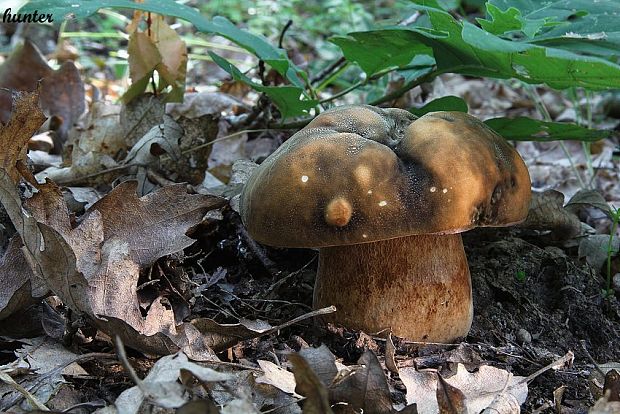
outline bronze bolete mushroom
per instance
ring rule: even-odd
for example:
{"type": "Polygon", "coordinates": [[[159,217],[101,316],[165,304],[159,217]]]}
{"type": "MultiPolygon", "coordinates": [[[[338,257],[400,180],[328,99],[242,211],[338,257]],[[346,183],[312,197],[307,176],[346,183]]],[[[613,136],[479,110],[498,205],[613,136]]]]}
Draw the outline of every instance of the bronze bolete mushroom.
{"type": "Polygon", "coordinates": [[[338,311],[328,319],[348,327],[373,333],[390,327],[395,335],[421,341],[446,342],[465,336],[471,325],[473,313],[470,275],[460,233],[477,226],[505,226],[522,221],[526,216],[531,195],[529,174],[521,157],[504,139],[476,118],[460,112],[433,112],[418,118],[404,110],[379,108],[364,105],[339,107],[324,112],[288,140],[253,172],[241,195],[240,213],[251,236],[264,244],[283,247],[315,247],[320,249],[318,273],[314,293],[314,307],[335,305],[338,311]]]}

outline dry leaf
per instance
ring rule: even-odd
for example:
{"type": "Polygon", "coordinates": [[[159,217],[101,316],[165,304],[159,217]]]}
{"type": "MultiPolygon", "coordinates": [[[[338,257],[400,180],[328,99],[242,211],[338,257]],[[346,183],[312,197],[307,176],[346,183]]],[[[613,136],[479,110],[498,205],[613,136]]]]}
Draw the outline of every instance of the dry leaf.
{"type": "MultiPolygon", "coordinates": [[[[5,252],[3,257],[0,257],[0,284],[2,288],[0,291],[0,320],[5,319],[18,311],[23,310],[37,302],[31,295],[30,280],[32,275],[32,271],[21,249],[22,243],[19,236],[15,235],[10,241],[5,252]]],[[[7,335],[10,333],[3,329],[3,334],[7,335]]]]}
{"type": "MultiPolygon", "coordinates": [[[[17,91],[34,91],[39,81],[44,78],[52,72],[45,59],[37,48],[30,40],[26,40],[22,45],[16,47],[13,52],[9,57],[0,67],[0,87],[17,91]]],[[[0,121],[5,123],[10,119],[11,109],[13,105],[11,97],[7,92],[0,95],[0,121]]]]}
{"type": "Polygon", "coordinates": [[[611,211],[610,207],[600,192],[593,190],[580,190],[570,199],[564,208],[572,213],[577,214],[582,207],[592,207],[597,208],[606,214],[609,215],[611,211]]]}
{"type": "MultiPolygon", "coordinates": [[[[95,102],[83,119],[82,125],[77,126],[69,131],[69,137],[65,147],[72,151],[65,161],[69,162],[71,166],[62,168],[51,167],[36,175],[40,179],[48,177],[57,183],[61,184],[87,176],[96,174],[102,170],[118,166],[114,157],[127,150],[124,138],[123,132],[119,126],[120,106],[95,102]]],[[[119,171],[95,176],[89,179],[82,179],[83,182],[94,184],[106,183],[118,176],[119,171]]]]}
{"type": "MultiPolygon", "coordinates": [[[[57,391],[65,381],[62,375],[72,375],[79,376],[87,373],[75,362],[80,356],[72,352],[53,339],[42,337],[20,340],[26,344],[14,353],[24,365],[21,370],[16,370],[22,374],[30,373],[35,375],[12,375],[17,382],[32,393],[41,403],[46,403],[57,391]]],[[[0,402],[0,410],[7,410],[22,399],[22,395],[15,391],[8,393],[4,386],[0,386],[0,394],[2,398],[0,402]]]]}
{"type": "Polygon", "coordinates": [[[294,374],[279,366],[269,361],[261,360],[257,360],[258,364],[263,371],[263,374],[256,379],[256,383],[269,384],[289,394],[295,394],[295,388],[296,386],[294,374]]]}
{"type": "Polygon", "coordinates": [[[120,126],[122,130],[126,146],[130,148],[153,127],[162,123],[163,118],[165,111],[165,104],[162,96],[147,93],[137,97],[130,102],[123,105],[120,112],[120,126]]]}
{"type": "Polygon", "coordinates": [[[552,190],[548,190],[542,193],[533,192],[527,219],[518,227],[540,230],[550,230],[555,240],[564,240],[572,238],[578,235],[581,230],[581,225],[579,219],[572,213],[568,211],[563,207],[564,195],[558,191],[552,190]]]}
{"type": "Polygon", "coordinates": [[[333,414],[328,397],[328,391],[318,377],[311,368],[307,361],[300,354],[290,354],[289,359],[293,365],[293,369],[296,385],[295,391],[306,398],[302,404],[304,414],[333,414]]]}
{"type": "Polygon", "coordinates": [[[597,400],[596,404],[589,410],[588,414],[620,414],[620,401],[610,401],[607,395],[606,395],[597,400]]]}
{"type": "Polygon", "coordinates": [[[579,243],[578,254],[580,258],[585,258],[588,264],[597,270],[600,270],[608,258],[608,249],[611,248],[611,252],[609,254],[613,257],[618,254],[620,247],[620,240],[617,236],[613,238],[610,247],[610,235],[595,234],[582,238],[579,243]]]}
{"type": "Polygon", "coordinates": [[[388,414],[393,412],[391,397],[386,377],[382,367],[374,353],[368,349],[360,358],[357,362],[360,368],[339,383],[330,388],[330,399],[332,403],[341,402],[346,402],[354,409],[360,411],[378,414],[388,414]]]}
{"type": "MultiPolygon", "coordinates": [[[[510,398],[502,399],[497,396],[504,394],[510,394],[515,397],[519,404],[523,404],[527,396],[527,386],[523,377],[514,376],[507,371],[486,365],[482,365],[477,372],[469,373],[462,364],[458,364],[456,374],[445,380],[449,385],[458,389],[464,394],[467,409],[471,413],[477,413],[482,411],[493,404],[497,406],[503,402],[512,406],[510,398]]],[[[433,414],[439,412],[439,407],[436,396],[438,381],[434,371],[418,371],[412,367],[400,368],[400,377],[407,389],[407,403],[416,403],[419,414],[433,414]]],[[[501,404],[497,409],[502,410],[501,404]]]]}
{"type": "Polygon", "coordinates": [[[45,120],[45,117],[38,103],[38,92],[16,92],[12,94],[12,112],[10,120],[0,128],[0,169],[4,169],[15,185],[21,180],[21,174],[17,171],[16,164],[19,160],[26,166],[26,156],[27,144],[30,139],[36,132],[45,120]]]}
{"type": "Polygon", "coordinates": [[[459,389],[448,384],[438,372],[437,375],[437,380],[438,378],[436,396],[439,408],[439,414],[467,414],[468,412],[464,394],[459,389]]]}
{"type": "Polygon", "coordinates": [[[54,130],[58,133],[55,136],[53,153],[59,154],[66,139],[69,131],[85,111],[85,95],[84,86],[79,71],[72,62],[65,62],[59,69],[48,74],[41,82],[41,106],[48,115],[57,117],[60,121],[60,125],[54,130]]]}
{"type": "Polygon", "coordinates": [[[184,349],[197,359],[208,359],[214,356],[197,330],[190,324],[176,325],[174,313],[170,307],[164,304],[164,298],[157,298],[150,306],[145,318],[142,314],[136,290],[141,265],[148,265],[161,256],[179,251],[194,242],[184,234],[200,222],[207,210],[223,204],[223,200],[203,195],[188,195],[183,185],[170,186],[140,199],[135,193],[135,182],[120,185],[90,209],[78,227],[72,228],[62,194],[52,182],[39,186],[39,191],[23,205],[30,213],[24,215],[16,188],[5,172],[0,168],[0,199],[24,241],[26,256],[37,273],[33,279],[33,292],[46,292],[48,287],[69,307],[92,318],[98,328],[105,332],[118,334],[128,345],[145,352],[164,354],[184,349]]]}
{"type": "Polygon", "coordinates": [[[299,353],[308,363],[312,369],[317,375],[323,384],[327,387],[331,387],[333,384],[335,379],[338,374],[338,369],[336,365],[336,359],[329,349],[326,345],[322,345],[318,348],[303,348],[299,353]]]}
{"type": "Polygon", "coordinates": [[[211,382],[226,381],[232,379],[232,375],[215,371],[189,361],[186,355],[181,352],[174,355],[165,356],[158,360],[141,383],[121,393],[115,402],[115,407],[119,413],[127,414],[138,413],[143,402],[148,401],[152,404],[164,408],[178,408],[184,405],[189,399],[184,387],[178,381],[182,371],[187,371],[202,382],[211,382]]]}

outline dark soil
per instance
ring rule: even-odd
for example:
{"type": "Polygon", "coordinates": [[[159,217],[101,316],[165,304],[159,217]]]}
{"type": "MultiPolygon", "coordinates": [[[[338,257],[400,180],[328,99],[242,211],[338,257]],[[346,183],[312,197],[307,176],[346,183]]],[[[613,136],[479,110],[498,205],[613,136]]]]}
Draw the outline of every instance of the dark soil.
{"type": "MultiPolygon", "coordinates": [[[[604,283],[602,276],[558,247],[541,245],[537,238],[518,238],[516,230],[496,229],[479,229],[463,235],[473,281],[475,315],[473,326],[464,346],[470,350],[465,361],[473,369],[479,356],[483,361],[525,377],[572,351],[575,356],[573,365],[557,370],[549,370],[530,382],[528,399],[522,408],[525,413],[546,406],[553,407],[554,391],[565,385],[562,403],[566,412],[586,412],[599,396],[588,378],[597,363],[620,361],[620,305],[617,297],[604,299],[601,294],[604,283]]],[[[234,309],[235,314],[251,319],[261,318],[275,324],[311,310],[313,280],[316,269],[316,250],[270,249],[248,242],[233,212],[220,223],[227,223],[225,228],[219,228],[209,235],[214,252],[203,266],[208,273],[220,266],[228,271],[223,281],[211,287],[205,295],[222,307],[219,311],[212,304],[204,304],[204,312],[221,320],[225,309],[234,309]],[[227,290],[243,300],[231,299],[227,290]]],[[[277,355],[309,345],[327,344],[332,352],[346,363],[355,363],[366,347],[374,350],[384,362],[385,340],[335,327],[316,327],[309,322],[281,331],[280,335],[245,342],[235,347],[235,360],[240,361],[271,360],[277,355]]],[[[396,340],[398,362],[402,365],[433,366],[445,369],[450,367],[444,354],[455,347],[428,347],[421,349],[396,340]]],[[[404,390],[397,377],[389,375],[395,402],[404,402],[404,390]]]]}

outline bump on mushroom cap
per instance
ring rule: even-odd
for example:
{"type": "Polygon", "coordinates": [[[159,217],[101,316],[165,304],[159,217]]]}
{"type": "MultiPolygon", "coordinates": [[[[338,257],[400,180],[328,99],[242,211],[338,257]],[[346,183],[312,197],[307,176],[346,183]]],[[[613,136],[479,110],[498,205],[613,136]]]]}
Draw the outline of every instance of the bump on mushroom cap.
{"type": "Polygon", "coordinates": [[[270,245],[293,247],[321,247],[369,242],[417,234],[457,233],[478,226],[497,226],[510,225],[526,218],[531,195],[529,173],[519,154],[501,137],[476,118],[461,112],[433,112],[418,118],[404,110],[375,108],[367,105],[336,107],[319,115],[308,125],[289,139],[254,171],[241,195],[240,214],[249,232],[256,240],[270,245]]]}

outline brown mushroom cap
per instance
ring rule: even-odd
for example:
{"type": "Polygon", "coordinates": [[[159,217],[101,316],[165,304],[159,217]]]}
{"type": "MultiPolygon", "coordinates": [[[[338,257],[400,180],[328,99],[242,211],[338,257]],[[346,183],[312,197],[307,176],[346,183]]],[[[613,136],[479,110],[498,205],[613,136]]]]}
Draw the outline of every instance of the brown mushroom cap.
{"type": "Polygon", "coordinates": [[[461,232],[477,226],[496,226],[509,225],[525,219],[530,201],[530,179],[526,166],[517,152],[500,136],[476,118],[461,112],[433,112],[418,118],[406,111],[398,109],[383,109],[365,105],[338,107],[322,113],[303,129],[294,135],[256,169],[248,181],[241,195],[241,217],[250,234],[257,240],[269,245],[293,247],[321,247],[362,243],[418,234],[441,234],[461,232]]]}

